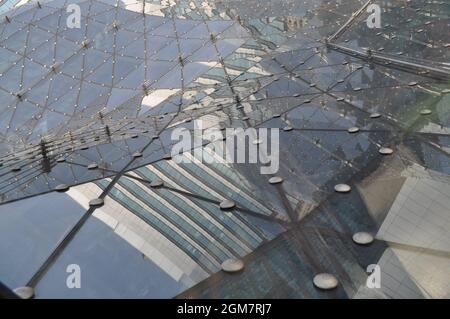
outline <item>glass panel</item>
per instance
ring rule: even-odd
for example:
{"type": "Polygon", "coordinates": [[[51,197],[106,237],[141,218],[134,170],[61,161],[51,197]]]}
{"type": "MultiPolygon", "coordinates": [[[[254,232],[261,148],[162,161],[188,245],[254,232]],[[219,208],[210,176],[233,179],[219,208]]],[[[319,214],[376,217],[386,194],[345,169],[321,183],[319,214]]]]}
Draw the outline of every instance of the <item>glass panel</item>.
{"type": "Polygon", "coordinates": [[[20,287],[26,284],[53,250],[57,243],[75,224],[87,209],[88,199],[79,195],[77,186],[62,194],[55,192],[30,198],[0,206],[0,251],[3,259],[0,265],[0,274],[3,283],[12,288],[20,287]]]}

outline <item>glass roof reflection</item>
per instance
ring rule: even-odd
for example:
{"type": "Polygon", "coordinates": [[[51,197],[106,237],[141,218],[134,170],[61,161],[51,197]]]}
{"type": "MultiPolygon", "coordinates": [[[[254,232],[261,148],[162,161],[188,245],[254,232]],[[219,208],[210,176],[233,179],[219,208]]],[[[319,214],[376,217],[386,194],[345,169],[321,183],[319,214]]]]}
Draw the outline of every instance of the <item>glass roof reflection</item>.
{"type": "MultiPolygon", "coordinates": [[[[55,0],[17,4],[13,1],[0,1],[0,251],[0,281],[12,289],[23,286],[33,287],[36,298],[174,298],[178,297],[249,298],[449,298],[448,272],[450,244],[450,176],[450,97],[448,56],[450,51],[450,7],[446,2],[390,1],[383,4],[383,28],[367,29],[366,0],[212,1],[55,0]],[[261,175],[260,164],[197,161],[190,150],[171,157],[173,131],[182,128],[193,133],[197,119],[210,128],[280,128],[280,168],[275,175],[261,175]],[[334,291],[324,291],[314,287],[313,278],[318,273],[332,273],[340,283],[334,291]],[[79,265],[84,275],[81,289],[68,289],[66,267],[71,264],[79,265]],[[380,289],[366,288],[367,265],[380,264],[383,283],[380,289]],[[67,5],[73,2],[80,6],[81,29],[66,26],[67,5]],[[223,271],[222,264],[230,258],[244,261],[244,269],[236,274],[223,271]],[[356,232],[370,232],[376,240],[364,247],[351,240],[356,232]],[[345,183],[351,191],[339,194],[335,186],[345,183]]],[[[208,146],[214,143],[204,138],[197,147],[210,158],[216,157],[208,146]]]]}

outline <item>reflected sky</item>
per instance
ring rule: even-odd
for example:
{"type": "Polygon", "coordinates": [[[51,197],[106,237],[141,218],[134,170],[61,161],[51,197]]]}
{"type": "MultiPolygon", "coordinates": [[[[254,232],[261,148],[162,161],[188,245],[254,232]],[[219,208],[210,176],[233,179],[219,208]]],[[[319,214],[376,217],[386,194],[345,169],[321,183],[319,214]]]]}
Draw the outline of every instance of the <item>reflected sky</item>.
{"type": "Polygon", "coordinates": [[[68,230],[72,227],[85,211],[84,207],[76,200],[72,198],[67,194],[51,193],[16,202],[2,206],[0,217],[0,250],[5,254],[2,258],[0,273],[3,282],[12,287],[20,285],[29,279],[44,261],[54,247],[56,242],[61,239],[68,230]]]}

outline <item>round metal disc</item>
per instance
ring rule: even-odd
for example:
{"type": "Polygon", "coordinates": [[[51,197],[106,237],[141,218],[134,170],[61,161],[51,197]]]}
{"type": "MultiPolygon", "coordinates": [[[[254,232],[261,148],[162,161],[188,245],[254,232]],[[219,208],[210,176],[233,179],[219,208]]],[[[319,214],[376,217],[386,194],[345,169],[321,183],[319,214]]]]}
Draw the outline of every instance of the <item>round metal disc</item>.
{"type": "Polygon", "coordinates": [[[155,188],[162,187],[164,184],[162,180],[153,180],[150,184],[151,187],[155,188]]]}
{"type": "Polygon", "coordinates": [[[227,199],[225,200],[223,200],[220,204],[220,209],[224,210],[231,209],[235,207],[235,202],[227,199]]]}
{"type": "Polygon", "coordinates": [[[420,114],[423,115],[429,115],[433,112],[429,109],[424,109],[420,111],[420,114]]]}
{"type": "Polygon", "coordinates": [[[94,199],[89,202],[89,206],[94,207],[98,207],[103,205],[104,204],[104,200],[100,198],[95,198],[97,199],[94,199]]]}
{"type": "Polygon", "coordinates": [[[61,163],[66,161],[67,160],[63,157],[61,157],[57,159],[56,162],[61,163]]]}
{"type": "Polygon", "coordinates": [[[336,184],[334,188],[336,192],[342,193],[346,193],[351,191],[351,187],[349,185],[345,184],[336,184]]]}
{"type": "Polygon", "coordinates": [[[92,163],[90,164],[86,167],[90,170],[97,169],[98,167],[99,166],[95,163],[92,163]]]}
{"type": "Polygon", "coordinates": [[[294,129],[290,126],[287,126],[282,129],[285,131],[290,131],[294,129]]]}
{"type": "Polygon", "coordinates": [[[34,294],[34,289],[31,287],[26,286],[22,287],[19,287],[15,289],[14,288],[14,293],[20,297],[22,299],[29,299],[33,298],[34,294]]]}
{"type": "Polygon", "coordinates": [[[21,170],[21,167],[19,166],[15,166],[11,168],[12,173],[13,172],[17,172],[21,170]]]}
{"type": "Polygon", "coordinates": [[[241,271],[244,267],[244,264],[242,260],[236,259],[226,259],[221,265],[222,270],[229,273],[233,273],[241,271]]]}
{"type": "Polygon", "coordinates": [[[173,158],[172,157],[171,154],[165,154],[163,157],[163,159],[169,160],[173,158]]]}
{"type": "Polygon", "coordinates": [[[367,245],[373,242],[374,240],[374,239],[373,235],[367,232],[358,232],[354,234],[352,238],[354,242],[360,245],[367,245]]]}
{"type": "Polygon", "coordinates": [[[381,117],[381,114],[376,112],[371,114],[370,113],[370,118],[374,119],[377,118],[381,117]]]}
{"type": "Polygon", "coordinates": [[[255,145],[261,144],[262,142],[262,140],[258,139],[254,140],[252,143],[255,145]]]}
{"type": "Polygon", "coordinates": [[[278,184],[283,182],[283,178],[278,176],[273,176],[275,177],[271,177],[269,180],[269,183],[272,184],[278,184]]]}
{"type": "Polygon", "coordinates": [[[334,275],[327,273],[322,273],[318,274],[313,278],[313,282],[316,287],[320,289],[326,290],[330,290],[336,288],[338,284],[338,280],[337,279],[334,275]]]}
{"type": "Polygon", "coordinates": [[[136,152],[131,155],[135,158],[142,157],[142,153],[140,152],[136,152]]]}
{"type": "Polygon", "coordinates": [[[359,132],[360,129],[357,127],[350,127],[349,129],[348,127],[348,132],[351,133],[355,133],[359,132]]]}
{"type": "Polygon", "coordinates": [[[55,187],[55,191],[62,192],[64,192],[68,190],[69,188],[69,186],[65,184],[60,184],[55,187]]]}
{"type": "Polygon", "coordinates": [[[394,151],[390,148],[386,147],[383,147],[379,149],[379,153],[383,155],[391,155],[393,152],[394,151]]]}

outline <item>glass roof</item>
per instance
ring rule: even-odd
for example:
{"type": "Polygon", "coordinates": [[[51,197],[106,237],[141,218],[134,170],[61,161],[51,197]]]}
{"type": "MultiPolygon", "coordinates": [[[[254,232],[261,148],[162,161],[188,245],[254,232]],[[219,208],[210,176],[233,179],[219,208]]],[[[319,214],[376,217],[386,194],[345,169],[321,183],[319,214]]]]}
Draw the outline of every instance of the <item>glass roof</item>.
{"type": "MultiPolygon", "coordinates": [[[[450,298],[450,234],[450,66],[450,3],[397,0],[383,2],[382,29],[367,28],[366,0],[292,0],[204,1],[58,0],[31,2],[15,7],[15,1],[0,1],[0,269],[0,281],[10,288],[32,286],[35,298],[386,298],[450,298]],[[192,133],[198,120],[210,128],[279,128],[279,169],[275,175],[260,174],[261,164],[197,161],[190,150],[174,155],[172,133],[181,127],[192,133]],[[340,284],[328,292],[314,287],[313,278],[318,273],[332,273],[340,284]],[[366,287],[367,265],[380,265],[382,285],[378,290],[366,287]],[[67,288],[67,265],[78,264],[82,273],[81,289],[67,288]],[[68,28],[66,8],[70,3],[80,6],[81,28],[68,28]],[[234,274],[222,270],[223,263],[231,258],[244,262],[244,270],[234,274]],[[368,232],[376,238],[370,245],[359,245],[351,239],[357,232],[368,232]],[[351,192],[336,192],[337,184],[350,185],[351,192]]],[[[210,146],[217,142],[203,138],[195,148],[210,158],[217,158],[210,146]]]]}

